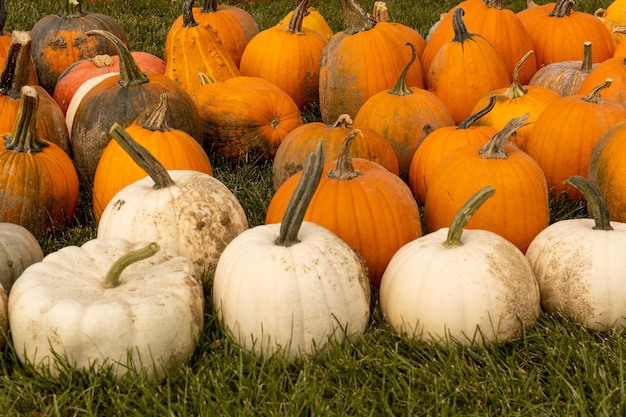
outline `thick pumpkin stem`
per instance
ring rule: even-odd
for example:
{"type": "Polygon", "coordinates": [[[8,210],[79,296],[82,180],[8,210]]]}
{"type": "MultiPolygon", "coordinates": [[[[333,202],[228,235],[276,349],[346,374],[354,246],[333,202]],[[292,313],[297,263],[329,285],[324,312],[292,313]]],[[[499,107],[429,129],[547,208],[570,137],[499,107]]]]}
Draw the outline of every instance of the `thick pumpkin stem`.
{"type": "Polygon", "coordinates": [[[352,125],[353,121],[350,116],[351,115],[345,114],[343,114],[338,117],[337,121],[331,125],[330,124],[330,128],[343,127],[347,128],[352,125]]]}
{"type": "Polygon", "coordinates": [[[605,230],[603,231],[614,230],[610,224],[610,219],[608,209],[605,201],[600,191],[587,179],[581,176],[575,175],[565,180],[564,184],[570,185],[579,190],[587,202],[587,205],[591,216],[595,222],[594,230],[605,230]]]}
{"type": "Polygon", "coordinates": [[[61,17],[69,19],[75,19],[83,16],[84,12],[82,11],[82,7],[79,0],[63,0],[62,8],[58,15],[61,17]]]}
{"type": "Polygon", "coordinates": [[[299,242],[297,237],[311,200],[320,182],[324,166],[323,142],[320,140],[317,145],[315,152],[307,156],[299,182],[291,198],[287,207],[281,223],[279,235],[274,242],[276,245],[288,247],[299,242]]]}
{"type": "Polygon", "coordinates": [[[0,74],[0,94],[7,96],[13,99],[19,99],[22,87],[28,84],[31,66],[31,50],[32,40],[29,32],[25,31],[13,31],[11,39],[5,59],[2,74],[0,74]]]}
{"type": "Polygon", "coordinates": [[[168,99],[166,93],[162,93],[159,97],[159,102],[157,106],[146,120],[141,124],[142,128],[147,129],[151,131],[158,131],[165,132],[169,130],[167,123],[166,118],[168,107],[168,99]]]}
{"type": "Polygon", "coordinates": [[[284,30],[292,34],[303,34],[302,24],[304,19],[308,4],[308,0],[301,0],[296,7],[291,17],[289,22],[286,26],[284,30]]]}
{"type": "Polygon", "coordinates": [[[110,32],[103,30],[94,30],[96,29],[85,32],[87,36],[92,36],[97,35],[105,38],[114,44],[118,52],[120,72],[120,79],[117,83],[123,87],[136,86],[150,81],[148,78],[142,71],[129,50],[119,38],[110,32]]]}
{"type": "Polygon", "coordinates": [[[507,98],[513,99],[521,97],[527,94],[528,90],[523,87],[519,81],[519,73],[522,67],[527,60],[534,52],[533,50],[529,50],[519,61],[516,65],[513,71],[513,82],[504,94],[507,98]]]}
{"type": "Polygon", "coordinates": [[[592,42],[588,41],[584,41],[583,54],[580,71],[587,73],[591,72],[593,68],[592,53],[592,42]]]}
{"type": "Polygon", "coordinates": [[[549,14],[550,16],[559,17],[569,16],[570,15],[574,5],[574,0],[557,0],[553,9],[549,14]]]}
{"type": "Polygon", "coordinates": [[[526,113],[524,115],[512,119],[498,132],[479,150],[479,154],[486,159],[506,159],[508,156],[504,149],[504,148],[510,137],[514,132],[525,124],[530,114],[526,113]]]}
{"type": "Polygon", "coordinates": [[[109,133],[137,164],[147,173],[154,182],[153,189],[162,189],[174,185],[175,183],[164,166],[146,149],[135,141],[119,124],[114,123],[109,133]]]}
{"type": "Polygon", "coordinates": [[[206,13],[217,12],[218,2],[217,0],[205,0],[204,4],[201,10],[201,13],[206,13]]]}
{"type": "Polygon", "coordinates": [[[376,22],[389,22],[389,13],[388,8],[385,1],[375,1],[371,18],[376,22]]]}
{"type": "Polygon", "coordinates": [[[497,100],[497,97],[494,95],[490,96],[488,104],[483,108],[472,114],[465,119],[458,125],[457,130],[462,129],[467,129],[472,126],[475,122],[485,115],[489,113],[494,107],[497,100]]]}
{"type": "Polygon", "coordinates": [[[185,0],[182,7],[182,21],[183,19],[182,27],[192,27],[199,26],[193,14],[193,6],[196,0],[185,0]]]}
{"type": "Polygon", "coordinates": [[[447,239],[443,242],[443,246],[447,248],[452,248],[459,247],[463,245],[461,238],[465,227],[471,218],[480,207],[490,198],[495,194],[495,188],[491,185],[482,188],[471,197],[460,209],[455,215],[448,230],[447,239]]]}
{"type": "Polygon", "coordinates": [[[473,35],[469,33],[463,19],[464,13],[464,9],[460,7],[454,10],[452,20],[452,24],[455,36],[452,41],[462,43],[467,40],[472,38],[473,35]]]}
{"type": "Polygon", "coordinates": [[[406,42],[405,45],[408,45],[412,51],[412,55],[410,60],[402,72],[396,83],[392,89],[388,91],[389,94],[393,94],[399,96],[404,96],[409,95],[414,93],[408,86],[406,82],[406,77],[409,70],[411,66],[415,61],[417,57],[417,53],[416,48],[411,42],[406,42]]]}
{"type": "Polygon", "coordinates": [[[102,284],[104,288],[115,288],[119,283],[119,279],[122,272],[129,266],[135,263],[148,258],[157,253],[160,248],[156,242],[153,242],[142,248],[130,252],[124,255],[114,262],[106,274],[102,284]]]}
{"type": "Polygon", "coordinates": [[[350,147],[353,141],[357,135],[362,135],[362,131],[356,129],[349,132],[342,144],[342,148],[337,160],[336,167],[332,169],[328,172],[327,177],[342,180],[350,180],[363,174],[359,171],[354,169],[351,156],[350,147]]]}
{"type": "Polygon", "coordinates": [[[35,129],[39,102],[39,96],[35,88],[30,86],[23,86],[21,92],[20,104],[11,134],[3,136],[5,140],[4,144],[5,148],[22,153],[34,153],[41,152],[44,147],[49,146],[47,142],[41,140],[37,137],[35,129]]]}
{"type": "Polygon", "coordinates": [[[601,93],[604,89],[609,87],[612,83],[612,78],[607,78],[604,83],[600,84],[593,89],[587,96],[582,98],[581,100],[592,103],[601,103],[602,101],[601,93]]]}
{"type": "Polygon", "coordinates": [[[503,1],[501,0],[483,0],[486,5],[491,8],[495,8],[499,10],[501,10],[503,7],[503,1]]]}
{"type": "Polygon", "coordinates": [[[374,20],[369,19],[358,4],[353,0],[339,0],[346,28],[343,33],[350,35],[371,29],[375,24],[374,20]]]}

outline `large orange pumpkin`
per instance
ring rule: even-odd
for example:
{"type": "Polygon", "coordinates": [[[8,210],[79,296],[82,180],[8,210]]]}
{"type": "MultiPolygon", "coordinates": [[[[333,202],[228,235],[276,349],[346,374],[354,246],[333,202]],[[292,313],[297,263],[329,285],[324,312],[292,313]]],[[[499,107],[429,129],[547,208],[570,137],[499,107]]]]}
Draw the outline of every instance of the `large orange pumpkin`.
{"type": "Polygon", "coordinates": [[[612,57],[600,63],[590,71],[588,75],[581,83],[577,94],[586,95],[590,93],[594,88],[608,78],[611,79],[611,83],[607,88],[603,89],[602,94],[603,98],[609,98],[619,100],[626,105],[626,56],[612,57]]]}

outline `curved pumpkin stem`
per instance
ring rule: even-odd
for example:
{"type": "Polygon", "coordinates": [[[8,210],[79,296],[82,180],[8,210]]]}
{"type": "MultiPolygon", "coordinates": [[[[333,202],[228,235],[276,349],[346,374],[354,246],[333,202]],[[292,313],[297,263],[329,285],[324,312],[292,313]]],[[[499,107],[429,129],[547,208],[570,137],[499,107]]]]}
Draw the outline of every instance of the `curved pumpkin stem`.
{"type": "Polygon", "coordinates": [[[573,10],[574,2],[573,0],[557,0],[553,9],[549,14],[550,16],[559,17],[569,16],[573,10]]]}
{"type": "Polygon", "coordinates": [[[18,111],[11,134],[4,136],[5,142],[4,146],[7,149],[22,153],[34,153],[41,152],[44,147],[49,146],[47,142],[41,140],[37,137],[35,129],[39,102],[39,96],[35,88],[31,86],[24,86],[21,90],[20,103],[18,111]]]}
{"type": "Polygon", "coordinates": [[[356,4],[354,0],[339,0],[339,1],[346,26],[344,33],[351,35],[359,32],[368,30],[374,27],[375,23],[373,20],[369,19],[358,4],[356,4]]]}
{"type": "Polygon", "coordinates": [[[196,0],[185,0],[182,7],[182,16],[183,22],[182,27],[192,27],[199,26],[193,14],[193,6],[196,0]]]}
{"type": "Polygon", "coordinates": [[[362,175],[360,171],[354,169],[351,156],[350,147],[353,141],[357,135],[362,135],[362,131],[356,129],[349,132],[342,144],[342,148],[337,160],[336,167],[332,169],[328,172],[327,177],[342,180],[350,180],[359,176],[362,175]]]}
{"type": "Polygon", "coordinates": [[[150,81],[148,78],[142,71],[129,50],[119,38],[108,31],[95,29],[85,32],[87,36],[101,36],[113,43],[117,50],[119,59],[120,77],[118,84],[124,87],[132,86],[136,86],[150,81]]]}
{"type": "Polygon", "coordinates": [[[159,97],[159,102],[157,106],[145,121],[141,124],[142,128],[147,129],[151,131],[158,131],[165,132],[169,130],[166,119],[166,116],[168,108],[168,97],[166,93],[162,93],[159,97]]]}
{"type": "Polygon", "coordinates": [[[487,159],[506,159],[508,156],[504,149],[504,148],[510,137],[514,132],[525,124],[530,114],[526,113],[524,115],[512,119],[483,146],[479,151],[479,155],[480,155],[487,159]]]}
{"type": "Polygon", "coordinates": [[[534,52],[533,50],[529,50],[518,62],[515,67],[513,71],[513,81],[509,88],[506,91],[504,95],[509,98],[513,99],[521,97],[527,94],[528,90],[523,87],[519,81],[519,73],[523,65],[534,52]]]}
{"type": "Polygon", "coordinates": [[[389,94],[393,94],[399,96],[403,96],[413,94],[413,92],[408,86],[406,82],[406,77],[409,70],[411,66],[415,61],[417,57],[417,53],[416,48],[411,42],[406,42],[405,45],[408,45],[412,50],[412,55],[410,60],[402,72],[396,83],[392,89],[388,91],[389,94]]]}
{"type": "Polygon", "coordinates": [[[285,26],[284,30],[292,34],[302,34],[303,32],[302,26],[308,4],[308,0],[303,0],[298,3],[290,19],[289,23],[285,26]]]}
{"type": "Polygon", "coordinates": [[[473,35],[469,33],[463,19],[464,13],[464,9],[460,7],[454,10],[452,20],[452,24],[455,36],[452,41],[462,43],[467,40],[472,38],[473,35]]]}
{"type": "Polygon", "coordinates": [[[338,118],[332,125],[329,126],[332,128],[343,127],[347,128],[352,125],[353,121],[350,116],[351,115],[345,114],[341,114],[338,118]]]}
{"type": "Polygon", "coordinates": [[[471,218],[480,207],[490,198],[495,194],[495,188],[491,185],[482,188],[473,195],[460,209],[455,215],[448,230],[447,239],[443,242],[443,246],[447,248],[452,248],[459,247],[463,245],[461,238],[465,227],[471,218]]]}
{"type": "Polygon", "coordinates": [[[5,59],[3,71],[0,75],[0,94],[5,95],[13,99],[19,99],[22,87],[28,84],[31,66],[31,51],[32,39],[28,31],[12,31],[11,39],[5,59]]]}
{"type": "Polygon", "coordinates": [[[497,100],[497,97],[494,95],[489,97],[489,101],[487,105],[483,108],[472,114],[462,121],[458,126],[456,130],[463,129],[467,129],[472,126],[475,122],[485,115],[489,113],[494,107],[497,100]]]}
{"type": "Polygon", "coordinates": [[[153,189],[162,189],[174,185],[175,183],[164,166],[146,149],[135,141],[119,124],[114,123],[109,133],[128,154],[133,160],[138,165],[147,173],[154,182],[153,189]]]}
{"type": "Polygon", "coordinates": [[[288,247],[299,242],[297,238],[300,229],[310,202],[320,182],[324,166],[323,142],[320,140],[317,145],[315,152],[307,156],[299,182],[291,198],[287,207],[281,223],[279,235],[274,242],[276,245],[288,247]]]}
{"type": "Polygon", "coordinates": [[[612,83],[612,78],[607,78],[604,83],[597,85],[587,96],[582,98],[581,100],[591,103],[601,103],[602,98],[601,97],[601,93],[604,89],[609,87],[612,83]]]}
{"type": "Polygon", "coordinates": [[[105,276],[102,285],[105,288],[115,288],[119,283],[119,279],[122,272],[129,266],[135,263],[148,258],[157,253],[160,248],[156,242],[152,242],[146,246],[132,251],[124,255],[112,264],[105,276]]]}
{"type": "Polygon", "coordinates": [[[605,231],[614,230],[610,224],[610,219],[608,209],[605,201],[601,193],[590,181],[579,175],[575,175],[565,180],[563,184],[571,185],[581,192],[587,203],[591,216],[595,222],[594,230],[601,230],[605,231]]]}

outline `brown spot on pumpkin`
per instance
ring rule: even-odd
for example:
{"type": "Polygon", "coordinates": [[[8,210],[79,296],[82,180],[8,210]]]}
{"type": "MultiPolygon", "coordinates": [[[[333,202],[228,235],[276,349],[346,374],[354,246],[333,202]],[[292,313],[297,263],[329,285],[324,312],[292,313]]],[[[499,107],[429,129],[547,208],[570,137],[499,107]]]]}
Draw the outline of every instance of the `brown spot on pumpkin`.
{"type": "Polygon", "coordinates": [[[204,221],[200,221],[196,223],[196,227],[195,228],[196,230],[200,230],[204,228],[206,224],[204,221]]]}
{"type": "Polygon", "coordinates": [[[65,38],[59,37],[54,37],[49,40],[49,45],[53,50],[60,49],[67,49],[67,43],[65,38]]]}
{"type": "Polygon", "coordinates": [[[113,205],[113,209],[118,211],[121,210],[122,206],[125,204],[125,200],[116,200],[113,205]]]}

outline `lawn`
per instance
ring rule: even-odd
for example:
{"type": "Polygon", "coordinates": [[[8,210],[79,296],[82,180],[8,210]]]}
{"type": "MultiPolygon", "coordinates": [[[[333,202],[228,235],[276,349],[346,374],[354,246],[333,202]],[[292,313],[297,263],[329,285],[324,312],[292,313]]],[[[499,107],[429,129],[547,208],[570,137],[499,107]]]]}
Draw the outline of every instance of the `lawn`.
{"type": "MultiPolygon", "coordinates": [[[[353,343],[336,344],[326,353],[289,364],[276,358],[260,360],[238,348],[225,334],[213,316],[209,296],[206,304],[204,333],[190,363],[169,373],[163,381],[152,382],[132,373],[121,380],[114,380],[106,370],[79,373],[68,368],[58,379],[49,378],[20,363],[9,343],[0,356],[0,416],[13,416],[360,416],[407,415],[427,416],[479,415],[508,416],[613,416],[626,414],[625,337],[619,332],[593,332],[572,324],[562,318],[542,315],[534,327],[526,330],[520,339],[508,343],[472,349],[454,345],[444,348],[411,341],[396,335],[384,322],[374,292],[371,322],[365,334],[353,343]]],[[[182,0],[84,1],[83,9],[104,13],[116,18],[127,32],[132,49],[146,51],[162,57],[164,40],[171,22],[180,14],[182,0]]],[[[215,158],[213,162],[216,176],[228,186],[242,203],[252,226],[263,223],[267,206],[272,195],[271,164],[244,160],[235,166],[215,158]]],[[[425,35],[442,13],[457,3],[452,1],[388,0],[391,19],[409,25],[425,35]]],[[[65,229],[39,238],[45,252],[49,253],[67,245],[78,245],[95,236],[95,222],[91,214],[89,193],[83,189],[76,219],[65,229]]],[[[39,18],[59,10],[61,1],[9,1],[6,30],[29,30],[39,18]]],[[[249,3],[224,2],[244,8],[254,16],[262,30],[274,25],[294,7],[294,0],[269,0],[249,3]]],[[[335,31],[343,29],[343,22],[336,0],[319,0],[311,2],[324,16],[335,31]]],[[[552,221],[586,215],[581,205],[552,202],[552,221]]],[[[610,4],[610,0],[576,2],[577,10],[592,12],[610,4]]],[[[503,4],[516,11],[525,7],[525,1],[515,0],[503,4]]],[[[373,0],[361,0],[362,9],[371,11],[373,0]]],[[[306,114],[307,121],[316,120],[317,114],[306,114]]]]}

